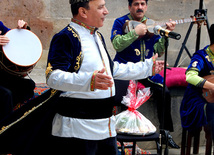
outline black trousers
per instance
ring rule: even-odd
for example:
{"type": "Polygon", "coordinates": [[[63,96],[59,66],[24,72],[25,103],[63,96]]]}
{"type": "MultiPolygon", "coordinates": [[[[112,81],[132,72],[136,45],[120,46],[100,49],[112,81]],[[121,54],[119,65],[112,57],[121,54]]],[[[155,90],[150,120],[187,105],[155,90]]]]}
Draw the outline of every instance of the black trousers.
{"type": "Polygon", "coordinates": [[[35,82],[29,79],[25,79],[21,77],[11,75],[1,70],[0,73],[0,120],[1,120],[11,113],[13,111],[13,107],[18,103],[22,102],[32,97],[33,97],[34,94],[35,82]]]}
{"type": "Polygon", "coordinates": [[[174,132],[173,125],[171,114],[171,96],[169,91],[167,87],[166,86],[165,95],[165,104],[163,101],[163,87],[157,84],[153,83],[147,79],[142,79],[144,80],[138,80],[146,87],[150,87],[150,88],[152,92],[153,98],[154,98],[156,103],[157,103],[157,108],[158,116],[160,124],[160,128],[162,129],[169,130],[170,132],[174,132]],[[164,112],[163,109],[163,105],[164,107],[164,112]],[[163,119],[163,123],[162,121],[163,119]]]}
{"type": "Polygon", "coordinates": [[[118,153],[117,146],[116,137],[109,138],[102,140],[85,140],[74,138],[68,138],[54,137],[53,135],[53,141],[54,143],[52,147],[53,150],[52,155],[57,155],[61,154],[63,155],[65,154],[76,155],[117,155],[118,153]]]}

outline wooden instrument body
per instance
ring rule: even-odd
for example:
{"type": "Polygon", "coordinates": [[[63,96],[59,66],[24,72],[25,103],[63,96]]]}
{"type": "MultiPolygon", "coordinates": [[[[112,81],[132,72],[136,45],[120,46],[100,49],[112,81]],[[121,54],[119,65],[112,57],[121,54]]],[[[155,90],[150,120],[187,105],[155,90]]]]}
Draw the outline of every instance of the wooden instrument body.
{"type": "MultiPolygon", "coordinates": [[[[206,89],[202,89],[202,95],[208,103],[214,103],[214,91],[213,91],[206,89]]],[[[212,83],[214,83],[214,75],[206,75],[208,76],[204,76],[203,78],[212,83]]]]}

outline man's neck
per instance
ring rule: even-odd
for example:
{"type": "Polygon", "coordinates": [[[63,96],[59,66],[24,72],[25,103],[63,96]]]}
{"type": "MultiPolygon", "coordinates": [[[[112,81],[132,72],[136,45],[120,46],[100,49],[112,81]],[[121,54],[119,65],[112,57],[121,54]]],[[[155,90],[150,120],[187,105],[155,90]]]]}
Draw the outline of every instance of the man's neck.
{"type": "Polygon", "coordinates": [[[214,44],[212,44],[211,46],[210,44],[210,49],[212,52],[213,54],[214,52],[214,44]]]}
{"type": "Polygon", "coordinates": [[[147,19],[145,15],[143,16],[145,17],[137,19],[135,18],[130,14],[131,19],[136,21],[141,22],[145,21],[147,19]]]}
{"type": "Polygon", "coordinates": [[[73,22],[81,26],[82,26],[87,29],[91,31],[89,32],[92,34],[94,34],[97,29],[97,28],[90,26],[86,24],[80,20],[76,19],[77,18],[72,18],[72,22],[73,22]]]}

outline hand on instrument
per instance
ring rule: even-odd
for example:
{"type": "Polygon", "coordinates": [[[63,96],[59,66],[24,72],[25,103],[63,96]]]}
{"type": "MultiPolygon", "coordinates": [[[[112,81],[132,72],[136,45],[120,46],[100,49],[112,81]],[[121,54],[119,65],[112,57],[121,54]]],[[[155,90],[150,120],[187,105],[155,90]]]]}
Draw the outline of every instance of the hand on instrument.
{"type": "Polygon", "coordinates": [[[171,18],[169,21],[169,22],[166,23],[166,27],[167,25],[166,29],[170,30],[168,31],[173,31],[175,28],[176,22],[174,20],[173,22],[171,18]]]}
{"type": "Polygon", "coordinates": [[[146,35],[146,34],[148,30],[147,31],[147,26],[146,25],[142,23],[143,24],[140,24],[135,27],[135,31],[137,35],[142,36],[146,35]]]}
{"type": "Polygon", "coordinates": [[[26,29],[27,27],[27,22],[26,22],[22,20],[18,20],[18,27],[16,28],[22,29],[26,29]]]}
{"type": "MultiPolygon", "coordinates": [[[[157,52],[153,57],[153,59],[155,62],[155,74],[157,74],[161,72],[164,68],[164,61],[160,60],[157,60],[158,56],[157,52]]],[[[167,65],[168,67],[168,64],[167,65]]]]}
{"type": "MultiPolygon", "coordinates": [[[[155,73],[157,74],[161,72],[164,68],[164,61],[160,60],[158,60],[157,62],[156,60],[156,64],[155,73]]],[[[168,64],[167,65],[168,67],[168,64]]]]}
{"type": "MultiPolygon", "coordinates": [[[[0,43],[1,47],[2,46],[6,45],[9,41],[8,37],[4,36],[6,35],[0,35],[0,43]]],[[[1,31],[0,31],[0,34],[3,32],[1,31]]]]}
{"type": "Polygon", "coordinates": [[[102,69],[102,70],[98,72],[95,78],[95,83],[94,85],[95,89],[107,90],[108,88],[113,86],[113,82],[111,76],[109,76],[103,73],[105,73],[105,68],[102,69]]]}

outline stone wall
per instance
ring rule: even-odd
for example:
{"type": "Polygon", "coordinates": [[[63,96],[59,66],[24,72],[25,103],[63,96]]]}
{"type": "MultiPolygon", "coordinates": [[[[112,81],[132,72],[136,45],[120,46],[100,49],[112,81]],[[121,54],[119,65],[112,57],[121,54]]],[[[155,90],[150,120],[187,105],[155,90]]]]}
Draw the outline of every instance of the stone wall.
{"type": "MultiPolygon", "coordinates": [[[[0,15],[0,20],[4,22],[8,27],[12,28],[16,27],[18,19],[22,19],[28,22],[34,32],[38,35],[42,42],[44,50],[44,56],[46,56],[47,51],[49,48],[50,41],[52,37],[55,33],[59,31],[67,25],[72,17],[68,0],[35,0],[31,1],[27,0],[1,0],[0,3],[1,8],[0,15]]],[[[192,15],[194,15],[194,10],[199,8],[199,0],[149,0],[149,6],[147,14],[148,17],[153,19],[156,21],[168,21],[170,18],[174,20],[184,18],[188,18],[192,15]]],[[[105,21],[105,24],[100,30],[103,34],[106,40],[107,46],[110,54],[114,58],[115,52],[111,44],[110,39],[111,28],[115,19],[127,13],[128,13],[128,7],[127,0],[106,0],[106,5],[109,11],[110,12],[105,21]]],[[[177,57],[177,56],[190,24],[182,24],[176,26],[175,32],[182,34],[182,38],[178,41],[170,39],[169,51],[168,56],[168,61],[171,67],[173,66],[177,57]]],[[[195,52],[196,36],[197,25],[195,24],[192,30],[189,38],[187,43],[187,47],[191,53],[195,52]]],[[[214,6],[214,1],[210,0],[204,0],[205,8],[208,9],[208,19],[210,24],[214,22],[214,11],[211,6],[214,6]]],[[[202,33],[201,48],[209,43],[206,28],[207,27],[202,25],[202,33]]],[[[188,56],[185,61],[180,66],[187,66],[189,62],[188,56]]],[[[182,60],[187,56],[185,50],[181,59],[182,60]]]]}

